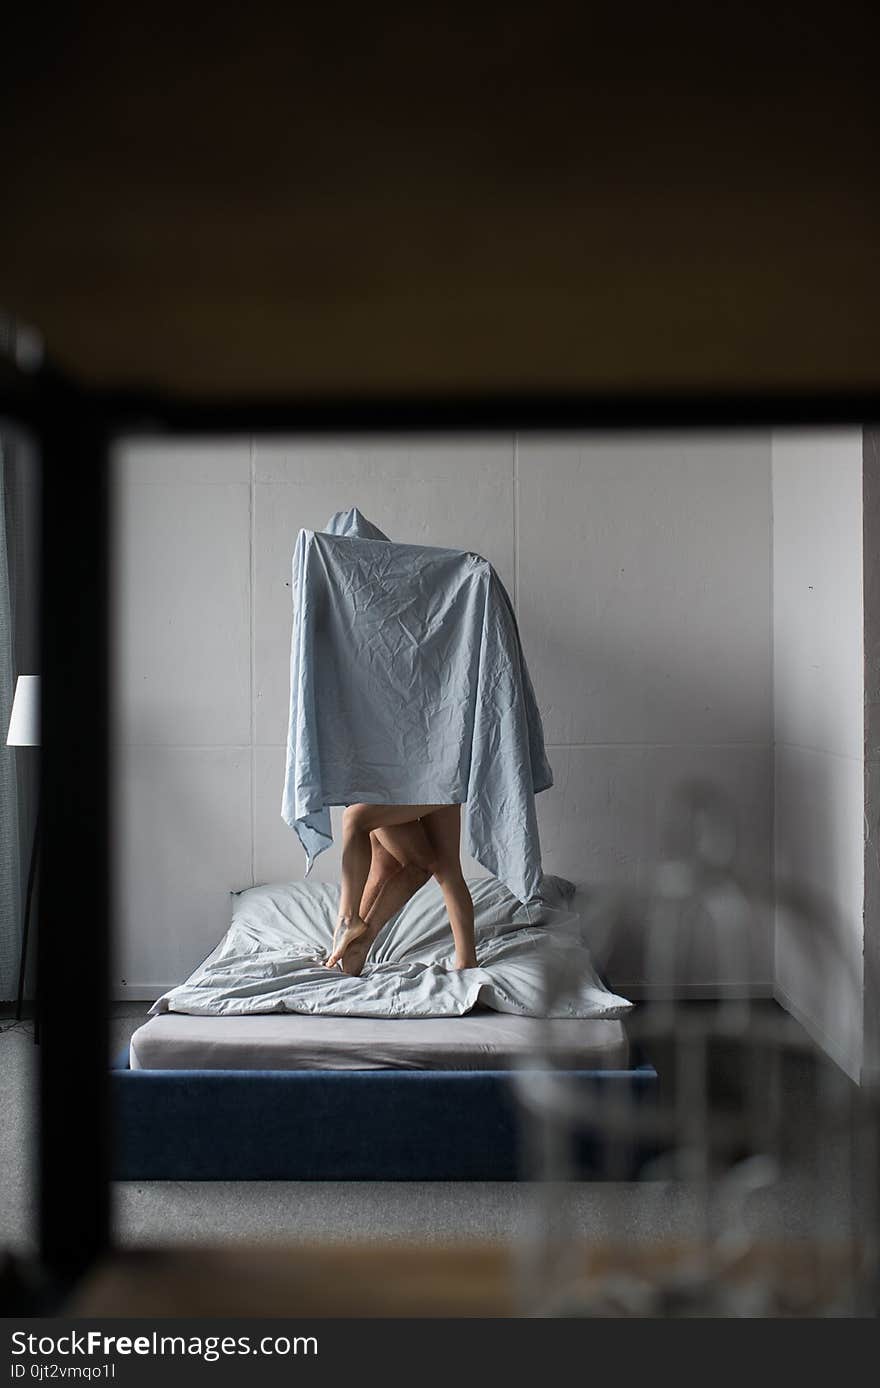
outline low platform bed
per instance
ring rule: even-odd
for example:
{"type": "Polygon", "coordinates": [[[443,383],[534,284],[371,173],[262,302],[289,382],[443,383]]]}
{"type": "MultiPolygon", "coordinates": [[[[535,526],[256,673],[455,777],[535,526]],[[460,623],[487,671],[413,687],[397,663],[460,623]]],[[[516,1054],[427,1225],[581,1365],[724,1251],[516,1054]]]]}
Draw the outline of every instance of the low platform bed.
{"type": "MultiPolygon", "coordinates": [[[[303,881],[268,884],[234,893],[231,925],[217,946],[186,980],[159,998],[112,1075],[116,1123],[116,1178],[128,1180],[511,1180],[524,1174],[520,1139],[523,1129],[512,1071],[536,1065],[548,1048],[554,1068],[574,1072],[583,1085],[630,1092],[639,1102],[650,1101],[657,1074],[631,1055],[623,1023],[632,1003],[610,991],[594,970],[587,942],[590,903],[575,904],[572,884],[546,877],[542,897],[524,905],[493,877],[468,879],[474,905],[478,968],[453,970],[453,945],[445,903],[436,881],[426,885],[377,936],[360,977],[324,968],[338,911],[338,885],[303,881]],[[551,974],[560,993],[546,1022],[545,985],[551,974]]],[[[601,1132],[583,1135],[582,1174],[604,1174],[611,1148],[601,1132]]],[[[617,1147],[614,1174],[623,1175],[617,1147]]]]}
{"type": "MultiPolygon", "coordinates": [[[[163,1013],[139,1028],[111,1075],[116,1133],[114,1177],[121,1180],[513,1180],[524,1175],[520,1114],[510,1075],[534,1045],[536,1020],[481,1012],[470,1017],[416,1021],[284,1015],[215,1019],[163,1013]]],[[[651,1102],[658,1078],[652,1066],[631,1056],[623,1025],[617,1020],[565,1020],[553,1022],[553,1047],[572,1060],[578,1083],[599,1088],[626,1086],[636,1102],[651,1102]]],[[[606,1153],[602,1133],[584,1133],[579,1155],[579,1172],[585,1179],[606,1174],[606,1153]]],[[[631,1152],[627,1172],[615,1167],[616,1176],[631,1175],[649,1154],[631,1152]]]]}

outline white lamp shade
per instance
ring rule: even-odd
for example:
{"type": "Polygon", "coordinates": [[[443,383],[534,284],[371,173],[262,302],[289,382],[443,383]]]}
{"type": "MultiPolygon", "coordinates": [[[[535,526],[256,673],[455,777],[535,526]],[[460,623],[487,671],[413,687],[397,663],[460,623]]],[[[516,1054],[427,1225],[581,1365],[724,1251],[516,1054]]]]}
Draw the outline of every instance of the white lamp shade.
{"type": "Polygon", "coordinates": [[[17,681],[7,738],[7,746],[40,746],[40,677],[36,675],[20,675],[17,681]]]}

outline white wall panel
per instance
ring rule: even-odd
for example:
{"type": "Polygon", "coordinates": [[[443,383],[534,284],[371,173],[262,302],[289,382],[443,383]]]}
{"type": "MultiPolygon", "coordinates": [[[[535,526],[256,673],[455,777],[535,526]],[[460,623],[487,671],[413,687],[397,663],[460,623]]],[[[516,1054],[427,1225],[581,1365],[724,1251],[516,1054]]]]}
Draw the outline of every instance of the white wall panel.
{"type": "Polygon", "coordinates": [[[251,885],[250,751],[246,750],[140,747],[117,748],[115,785],[116,913],[117,925],[113,979],[130,991],[138,985],[168,985],[185,977],[216,944],[229,922],[231,906],[229,893],[251,885]]]}
{"type": "Polygon", "coordinates": [[[863,756],[863,659],[861,430],[778,431],[773,439],[774,547],[774,626],[775,716],[777,741],[858,758],[863,756]]]}
{"type": "Polygon", "coordinates": [[[119,715],[118,737],[125,742],[171,745],[244,745],[250,743],[250,490],[247,482],[165,481],[158,483],[119,483],[115,537],[116,610],[115,641],[115,689],[119,715]]]}
{"type": "Polygon", "coordinates": [[[776,875],[781,882],[794,880],[811,889],[823,913],[824,930],[819,944],[805,923],[780,906],[777,915],[775,970],[778,997],[855,1078],[861,1069],[864,872],[864,687],[862,511],[862,441],[860,429],[827,431],[779,431],[773,435],[775,842],[776,875]]]}
{"type": "Polygon", "coordinates": [[[520,437],[518,455],[519,617],[551,743],[639,742],[767,742],[770,701],[770,473],[769,436],[744,435],[712,440],[699,436],[640,435],[617,439],[520,437]]]}
{"type": "MultiPolygon", "coordinates": [[[[689,782],[711,783],[722,794],[738,828],[738,866],[765,889],[769,888],[772,833],[772,750],[768,747],[649,747],[636,745],[555,748],[550,752],[555,785],[537,798],[545,870],[571,878],[580,889],[624,885],[640,893],[650,890],[658,860],[668,845],[669,813],[676,789],[689,782]]],[[[766,993],[773,982],[772,912],[760,912],[749,929],[738,930],[726,940],[727,955],[713,948],[712,936],[681,937],[683,945],[677,980],[686,989],[706,984],[751,985],[766,993]]],[[[650,982],[645,973],[645,920],[637,920],[620,931],[611,966],[615,982],[622,987],[650,982]]]]}
{"type": "Polygon", "coordinates": [[[776,748],[775,817],[776,872],[780,888],[792,881],[809,888],[823,915],[819,934],[780,902],[776,924],[776,977],[779,1000],[803,1022],[821,1044],[855,1078],[859,1077],[862,1055],[862,911],[863,905],[864,767],[861,759],[830,755],[810,749],[781,745],[776,748]]]}
{"type": "Polygon", "coordinates": [[[113,474],[120,493],[135,483],[151,484],[166,487],[186,483],[203,486],[237,483],[248,485],[250,480],[252,444],[250,438],[232,439],[201,439],[187,440],[151,437],[121,440],[113,451],[113,474]]]}

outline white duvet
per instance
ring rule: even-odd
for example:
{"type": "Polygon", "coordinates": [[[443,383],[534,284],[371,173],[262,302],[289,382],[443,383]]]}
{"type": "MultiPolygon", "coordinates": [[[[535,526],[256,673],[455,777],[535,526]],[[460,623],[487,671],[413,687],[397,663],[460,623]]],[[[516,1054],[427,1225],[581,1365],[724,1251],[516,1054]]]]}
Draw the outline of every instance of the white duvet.
{"type": "Polygon", "coordinates": [[[149,1010],[154,1014],[171,1011],[199,1015],[238,1015],[285,1012],[373,1017],[434,1017],[463,1015],[479,1004],[503,1013],[613,1019],[625,1013],[632,1004],[606,989],[592,967],[579,915],[565,908],[562,882],[547,877],[548,902],[523,905],[495,878],[479,878],[468,882],[474,900],[478,967],[460,972],[453,968],[453,940],[439,885],[430,881],[383,929],[372,946],[360,978],[324,968],[338,907],[339,885],[301,881],[256,887],[235,894],[232,923],[217,946],[186,981],[166,992],[149,1010]],[[566,980],[565,995],[546,1007],[546,971],[566,980]]]}

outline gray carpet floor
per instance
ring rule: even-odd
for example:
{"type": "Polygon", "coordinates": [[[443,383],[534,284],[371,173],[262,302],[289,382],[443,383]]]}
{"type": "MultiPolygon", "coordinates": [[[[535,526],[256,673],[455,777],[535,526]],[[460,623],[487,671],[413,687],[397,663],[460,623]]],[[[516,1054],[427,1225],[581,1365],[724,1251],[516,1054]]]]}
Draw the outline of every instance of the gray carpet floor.
{"type": "MultiPolygon", "coordinates": [[[[427,1244],[455,1240],[522,1240],[541,1217],[547,1187],[511,1183],[131,1182],[114,1186],[114,1215],[117,1240],[124,1244],[239,1239],[357,1242],[383,1239],[427,1244]]],[[[802,1112],[803,1132],[791,1132],[791,1159],[774,1187],[754,1194],[743,1214],[744,1227],[766,1233],[808,1234],[818,1227],[840,1237],[866,1219],[867,1186],[858,1170],[853,1177],[847,1143],[834,1150],[826,1141],[820,1170],[815,1170],[815,1133],[795,1095],[794,1112],[802,1112]]],[[[32,1026],[0,1022],[0,1245],[23,1253],[34,1248],[37,1203],[34,1185],[36,1058],[32,1026]]],[[[598,1239],[638,1240],[686,1237],[702,1228],[706,1205],[703,1188],[691,1181],[636,1183],[575,1183],[555,1190],[567,1229],[598,1239]]],[[[113,1053],[118,1052],[144,1017],[145,1004],[115,1006],[112,1023],[113,1053]]]]}

